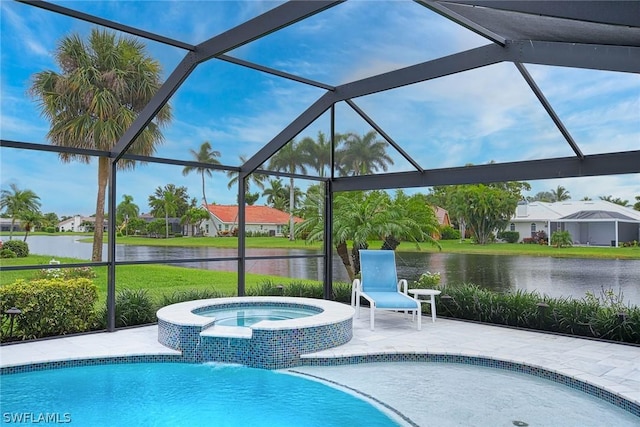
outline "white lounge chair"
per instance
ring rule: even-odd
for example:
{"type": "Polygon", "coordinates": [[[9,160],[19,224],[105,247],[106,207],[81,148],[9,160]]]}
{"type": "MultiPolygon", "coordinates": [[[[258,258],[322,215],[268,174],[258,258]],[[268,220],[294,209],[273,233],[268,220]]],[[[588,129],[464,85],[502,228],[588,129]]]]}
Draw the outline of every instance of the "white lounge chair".
{"type": "Polygon", "coordinates": [[[394,310],[408,312],[410,311],[417,315],[417,328],[421,330],[421,305],[417,300],[408,296],[407,291],[408,285],[405,279],[398,281],[396,268],[394,251],[388,250],[360,250],[361,279],[354,279],[352,287],[351,305],[356,307],[357,314],[359,318],[360,306],[360,297],[366,298],[370,305],[370,329],[374,331],[374,315],[376,310],[394,310]]]}

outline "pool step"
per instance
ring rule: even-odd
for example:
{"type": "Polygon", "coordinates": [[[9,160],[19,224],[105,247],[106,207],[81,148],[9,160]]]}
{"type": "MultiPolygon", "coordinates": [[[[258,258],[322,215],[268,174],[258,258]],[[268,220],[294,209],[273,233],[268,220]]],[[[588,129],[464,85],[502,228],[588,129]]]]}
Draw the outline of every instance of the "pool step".
{"type": "Polygon", "coordinates": [[[253,334],[253,330],[248,327],[230,326],[214,325],[207,328],[200,332],[200,337],[217,337],[230,338],[247,339],[251,339],[253,334]]]}

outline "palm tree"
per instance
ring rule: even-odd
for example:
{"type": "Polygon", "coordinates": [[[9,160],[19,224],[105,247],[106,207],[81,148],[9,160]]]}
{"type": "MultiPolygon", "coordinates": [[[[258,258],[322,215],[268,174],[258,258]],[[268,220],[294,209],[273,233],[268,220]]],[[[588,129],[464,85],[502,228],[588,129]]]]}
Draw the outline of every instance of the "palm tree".
{"type": "MultiPolygon", "coordinates": [[[[71,34],[60,41],[53,57],[62,73],[50,70],[37,73],[32,78],[30,94],[39,101],[42,114],[50,120],[50,127],[47,137],[51,144],[59,146],[107,151],[111,150],[161,86],[161,65],[145,53],[145,45],[133,38],[118,37],[113,33],[105,30],[93,29],[86,43],[78,34],[71,34]]],[[[110,172],[110,158],[100,157],[98,161],[98,189],[96,199],[95,225],[92,254],[92,261],[101,261],[105,212],[105,195],[110,172]]],[[[148,156],[154,154],[156,145],[162,142],[163,138],[160,128],[171,120],[170,106],[165,105],[130,146],[127,153],[148,156]]],[[[90,164],[91,156],[78,154],[60,153],[60,158],[63,162],[78,161],[90,164]]],[[[119,169],[131,169],[135,167],[135,161],[123,159],[118,162],[119,169]]]]}
{"type": "MultiPolygon", "coordinates": [[[[252,196],[258,193],[250,193],[250,187],[252,183],[261,190],[265,189],[264,182],[267,178],[265,174],[253,173],[248,177],[249,179],[246,185],[246,192],[245,197],[252,196]]],[[[228,171],[227,176],[230,180],[227,185],[228,189],[231,189],[238,184],[239,173],[235,171],[228,171]]],[[[245,164],[247,160],[244,155],[239,156],[241,164],[245,164]]]]}
{"type": "Polygon", "coordinates": [[[264,190],[262,196],[267,198],[266,202],[275,208],[281,210],[285,210],[286,208],[287,191],[283,185],[281,179],[271,179],[269,182],[269,187],[264,190]]]}
{"type": "MultiPolygon", "coordinates": [[[[217,158],[222,154],[216,150],[212,150],[211,144],[206,140],[200,147],[198,152],[192,149],[189,150],[195,161],[202,163],[218,165],[221,163],[217,158]]],[[[204,167],[185,166],[182,172],[183,176],[185,176],[195,171],[201,175],[202,179],[202,192],[205,208],[209,213],[205,189],[205,175],[212,177],[211,169],[204,167]]]]}
{"type": "Polygon", "coordinates": [[[310,137],[303,138],[300,142],[300,149],[304,155],[304,161],[317,172],[319,177],[325,177],[326,175],[327,168],[331,166],[331,140],[328,140],[323,132],[319,131],[316,141],[310,137]]]}
{"type": "Polygon", "coordinates": [[[559,185],[555,190],[550,191],[554,202],[558,202],[567,200],[571,199],[571,197],[568,191],[564,187],[559,185]]]}
{"type": "Polygon", "coordinates": [[[139,208],[133,201],[133,196],[127,195],[123,195],[123,200],[116,208],[116,219],[118,223],[122,224],[120,228],[125,230],[125,235],[128,235],[128,225],[130,220],[139,217],[139,208]]]}
{"type": "MultiPolygon", "coordinates": [[[[281,171],[293,174],[299,172],[306,173],[305,157],[300,145],[293,138],[273,156],[269,163],[269,167],[274,170],[281,171]]],[[[295,193],[294,178],[290,177],[289,190],[290,188],[289,209],[290,218],[289,225],[289,240],[295,240],[294,225],[294,217],[293,212],[295,204],[295,193]]]]}
{"type": "Polygon", "coordinates": [[[16,219],[18,219],[27,212],[39,212],[40,207],[41,205],[39,201],[41,199],[31,190],[20,190],[16,184],[10,184],[10,190],[5,189],[0,192],[0,209],[4,209],[6,214],[11,217],[9,240],[12,240],[12,236],[16,219]]]}
{"type": "Polygon", "coordinates": [[[25,210],[20,213],[19,217],[22,222],[23,227],[25,231],[25,233],[23,241],[26,242],[29,232],[36,228],[40,226],[43,218],[39,211],[29,210],[25,210]]]}
{"type": "Polygon", "coordinates": [[[335,154],[340,160],[338,168],[341,175],[366,175],[379,171],[377,170],[388,171],[388,165],[394,165],[393,159],[386,152],[387,142],[377,139],[377,132],[372,130],[362,136],[352,133],[345,135],[343,141],[343,147],[335,154]]]}
{"type": "Polygon", "coordinates": [[[628,207],[629,206],[629,202],[628,200],[624,200],[618,197],[614,198],[610,195],[606,196],[599,196],[600,200],[608,201],[608,202],[616,204],[624,207],[628,207]]]}
{"type": "Polygon", "coordinates": [[[149,196],[148,203],[151,208],[152,214],[156,217],[163,215],[165,219],[165,223],[166,239],[169,235],[169,215],[176,215],[181,217],[187,212],[188,206],[185,207],[186,202],[184,199],[186,196],[186,189],[183,187],[177,187],[173,184],[167,184],[164,188],[160,187],[157,187],[153,195],[149,196]]]}

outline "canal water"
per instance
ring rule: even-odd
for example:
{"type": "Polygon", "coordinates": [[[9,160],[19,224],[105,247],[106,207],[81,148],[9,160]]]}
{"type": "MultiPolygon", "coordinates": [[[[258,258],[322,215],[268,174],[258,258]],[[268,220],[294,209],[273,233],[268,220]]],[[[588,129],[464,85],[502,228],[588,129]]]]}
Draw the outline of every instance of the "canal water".
{"type": "MultiPolygon", "coordinates": [[[[622,294],[625,302],[634,305],[640,305],[640,260],[616,260],[473,254],[396,252],[399,277],[415,281],[424,271],[440,272],[443,283],[473,283],[482,287],[502,292],[519,290],[534,291],[554,297],[583,298],[588,291],[600,295],[602,289],[611,289],[617,294],[622,294]]],[[[238,256],[236,249],[116,245],[116,261],[213,258],[238,256]]],[[[249,273],[265,274],[304,279],[322,280],[323,262],[321,258],[295,258],[290,259],[248,260],[246,268],[249,273]]],[[[71,257],[89,260],[91,256],[91,244],[79,242],[79,236],[29,236],[27,241],[31,253],[63,257],[71,257]]],[[[247,249],[247,256],[276,256],[307,255],[319,252],[300,250],[272,249],[247,249]]],[[[180,264],[179,265],[197,268],[228,271],[237,271],[237,264],[235,260],[226,261],[180,264]]],[[[349,281],[339,256],[335,255],[333,262],[334,281],[349,281]]],[[[104,252],[106,258],[106,244],[104,252]]]]}

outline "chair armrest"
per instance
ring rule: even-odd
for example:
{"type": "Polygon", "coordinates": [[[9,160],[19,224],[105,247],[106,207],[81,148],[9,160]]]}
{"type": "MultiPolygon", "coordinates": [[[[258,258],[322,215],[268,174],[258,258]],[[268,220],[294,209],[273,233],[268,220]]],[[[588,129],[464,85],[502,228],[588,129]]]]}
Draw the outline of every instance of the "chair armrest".
{"type": "Polygon", "coordinates": [[[398,291],[404,293],[406,296],[408,293],[408,283],[406,279],[400,279],[398,283],[398,291]]]}

